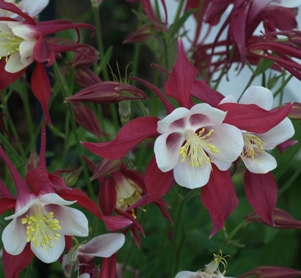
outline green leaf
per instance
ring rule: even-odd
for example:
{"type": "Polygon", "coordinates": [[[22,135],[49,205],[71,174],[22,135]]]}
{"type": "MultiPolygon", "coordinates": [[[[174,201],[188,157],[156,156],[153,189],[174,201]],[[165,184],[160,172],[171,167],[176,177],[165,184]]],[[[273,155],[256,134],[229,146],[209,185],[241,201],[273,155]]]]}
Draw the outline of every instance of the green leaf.
{"type": "Polygon", "coordinates": [[[96,71],[96,74],[98,74],[106,67],[110,60],[112,55],[113,46],[110,46],[106,52],[102,58],[101,56],[101,62],[98,67],[96,71]]]}
{"type": "Polygon", "coordinates": [[[192,9],[190,10],[189,10],[185,13],[184,14],[178,21],[176,24],[177,25],[171,25],[171,29],[170,27],[171,33],[171,38],[173,38],[175,34],[177,34],[182,26],[183,26],[185,22],[188,18],[189,17],[195,12],[198,10],[196,9],[192,9]]]}

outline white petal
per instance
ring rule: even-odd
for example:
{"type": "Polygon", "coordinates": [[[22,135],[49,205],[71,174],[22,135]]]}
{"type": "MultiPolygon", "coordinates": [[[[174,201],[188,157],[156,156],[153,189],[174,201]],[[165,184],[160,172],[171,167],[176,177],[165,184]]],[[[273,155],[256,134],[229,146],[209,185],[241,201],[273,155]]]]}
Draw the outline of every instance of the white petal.
{"type": "Polygon", "coordinates": [[[123,234],[113,233],[111,234],[107,234],[98,236],[94,238],[90,241],[79,248],[79,253],[83,254],[85,258],[103,257],[107,258],[109,257],[118,251],[123,245],[125,241],[125,237],[123,234]]]}
{"type": "Polygon", "coordinates": [[[65,200],[58,195],[59,194],[53,193],[46,193],[48,194],[44,194],[39,197],[40,202],[44,205],[50,204],[53,205],[58,205],[62,206],[67,205],[71,205],[75,203],[77,201],[69,201],[65,200]]]}
{"type": "Polygon", "coordinates": [[[27,64],[24,65],[21,61],[21,57],[19,52],[15,52],[9,57],[7,62],[5,66],[5,70],[8,72],[13,73],[19,72],[20,71],[28,66],[27,64]]]}
{"type": "Polygon", "coordinates": [[[267,132],[263,134],[259,134],[258,136],[264,143],[264,149],[269,150],[273,149],[273,148],[289,139],[294,135],[295,131],[291,121],[289,118],[285,118],[285,119],[273,128],[267,132]]]}
{"type": "Polygon", "coordinates": [[[175,278],[191,278],[198,277],[197,275],[196,277],[196,272],[186,271],[182,271],[178,273],[175,278]]]}
{"type": "Polygon", "coordinates": [[[32,40],[37,41],[36,37],[34,36],[38,33],[29,25],[25,24],[21,22],[13,21],[7,23],[8,25],[8,27],[10,27],[13,33],[17,36],[25,40],[32,40]]]}
{"type": "Polygon", "coordinates": [[[22,11],[26,12],[32,17],[38,14],[48,5],[49,1],[50,0],[23,0],[21,3],[21,7],[22,11]]]}
{"type": "Polygon", "coordinates": [[[6,220],[8,220],[16,218],[26,213],[30,207],[39,201],[39,200],[34,194],[28,196],[28,202],[25,206],[21,207],[20,206],[17,201],[16,208],[16,213],[7,217],[3,218],[6,220]]]}
{"type": "Polygon", "coordinates": [[[216,108],[214,108],[209,105],[205,103],[201,103],[193,106],[190,111],[191,111],[191,118],[195,117],[197,115],[202,115],[202,119],[191,123],[191,125],[198,128],[203,127],[210,125],[217,125],[222,123],[227,113],[223,111],[216,108]]]}
{"type": "Polygon", "coordinates": [[[62,262],[62,267],[64,271],[64,274],[68,277],[70,277],[71,271],[71,267],[72,263],[70,259],[69,258],[69,254],[65,254],[63,257],[62,262]]]}
{"type": "Polygon", "coordinates": [[[179,161],[173,171],[175,180],[180,186],[185,187],[191,189],[198,188],[203,186],[206,185],[209,179],[211,171],[211,164],[205,164],[201,166],[195,167],[193,167],[190,165],[188,160],[184,161],[186,162],[179,161]]]}
{"type": "Polygon", "coordinates": [[[235,97],[236,96],[230,95],[227,96],[221,100],[220,104],[227,103],[237,103],[237,101],[235,97]]]}
{"type": "Polygon", "coordinates": [[[268,89],[261,86],[251,86],[245,91],[243,95],[239,101],[239,103],[244,104],[255,104],[260,107],[266,110],[271,110],[273,102],[273,96],[272,92],[268,89]]]}
{"type": "Polygon", "coordinates": [[[277,167],[277,163],[274,157],[268,153],[266,152],[264,153],[257,153],[257,155],[253,158],[255,159],[249,158],[242,158],[243,161],[248,170],[253,173],[264,174],[269,172],[270,171],[271,171],[277,167]]]}
{"type": "Polygon", "coordinates": [[[84,273],[79,276],[77,277],[80,278],[90,278],[90,275],[88,273],[84,273]]]}
{"type": "Polygon", "coordinates": [[[24,41],[20,44],[19,49],[19,51],[21,58],[22,63],[25,64],[27,62],[29,64],[27,61],[30,57],[31,58],[31,62],[30,63],[34,61],[33,54],[33,49],[36,43],[35,41],[24,41]]]}
{"type": "MultiPolygon", "coordinates": [[[[233,126],[228,124],[222,124],[218,126],[212,127],[214,131],[210,137],[212,139],[209,143],[215,146],[219,152],[217,154],[211,153],[207,151],[210,157],[214,164],[218,165],[218,161],[225,163],[231,163],[237,159],[241,153],[244,145],[243,140],[242,134],[240,130],[233,126]]],[[[219,169],[222,170],[228,170],[226,169],[219,169]]],[[[220,167],[222,167],[222,164],[220,164],[220,167]]]]}
{"type": "Polygon", "coordinates": [[[47,263],[51,263],[57,261],[62,253],[63,253],[65,246],[65,238],[62,234],[61,236],[57,242],[53,241],[51,243],[53,244],[53,248],[46,246],[46,250],[45,250],[41,247],[39,247],[35,246],[33,242],[31,240],[31,249],[37,258],[41,260],[42,262],[47,263]]]}
{"type": "Polygon", "coordinates": [[[27,243],[26,226],[21,223],[21,218],[15,218],[7,225],[2,234],[2,240],[4,247],[7,252],[8,253],[12,255],[17,255],[21,253],[24,249],[27,243]]]}
{"type": "Polygon", "coordinates": [[[179,151],[185,139],[183,135],[178,133],[168,134],[169,133],[161,135],[156,139],[154,146],[154,151],[157,165],[159,169],[163,172],[167,172],[171,170],[175,167],[177,163],[180,158],[179,151]]]}
{"type": "Polygon", "coordinates": [[[46,213],[53,212],[54,214],[54,218],[59,220],[59,226],[60,224],[61,228],[59,231],[60,234],[64,235],[84,237],[88,236],[88,221],[86,217],[82,212],[77,209],[71,208],[66,206],[53,205],[49,205],[45,206],[45,208],[46,213]]]}
{"type": "Polygon", "coordinates": [[[158,126],[157,131],[162,134],[164,133],[168,133],[177,131],[181,131],[185,128],[187,124],[187,120],[186,118],[190,116],[190,111],[185,108],[181,107],[174,110],[174,111],[158,122],[158,126]]]}

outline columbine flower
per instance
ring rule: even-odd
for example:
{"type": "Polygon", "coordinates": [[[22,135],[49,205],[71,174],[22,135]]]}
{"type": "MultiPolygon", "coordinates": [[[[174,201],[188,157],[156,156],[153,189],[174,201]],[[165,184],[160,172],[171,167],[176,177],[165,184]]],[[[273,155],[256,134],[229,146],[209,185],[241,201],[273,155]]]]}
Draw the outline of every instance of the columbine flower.
{"type": "Polygon", "coordinates": [[[203,186],[208,182],[212,168],[212,163],[216,165],[220,170],[224,171],[228,169],[233,161],[237,159],[242,150],[243,144],[241,133],[236,127],[223,123],[226,113],[204,103],[195,105],[189,110],[185,108],[177,108],[169,115],[158,122],[158,131],[161,135],[157,138],[154,148],[156,159],[159,169],[163,172],[167,172],[173,169],[175,179],[179,185],[192,189],[203,186]]]}
{"type": "MultiPolygon", "coordinates": [[[[278,145],[290,139],[294,134],[294,128],[290,119],[286,117],[280,123],[276,125],[268,131],[261,134],[244,130],[242,131],[244,143],[244,147],[240,157],[250,172],[264,174],[276,168],[277,164],[276,159],[265,150],[273,150],[278,145]]],[[[261,86],[250,86],[244,93],[239,103],[244,104],[254,104],[267,111],[271,110],[273,101],[273,95],[271,91],[261,86]]],[[[221,103],[236,102],[233,96],[231,95],[225,98],[221,103]]]]}
{"type": "MultiPolygon", "coordinates": [[[[108,234],[98,236],[94,238],[88,242],[84,244],[78,244],[71,249],[68,254],[64,255],[63,258],[62,266],[64,270],[66,276],[70,277],[70,273],[73,265],[75,266],[74,268],[75,272],[81,265],[88,265],[92,260],[95,257],[109,258],[120,249],[123,245],[125,241],[125,237],[123,234],[114,233],[108,234]]],[[[115,265],[112,271],[116,271],[115,265]]],[[[87,272],[86,275],[90,275],[87,272]]],[[[87,271],[87,269],[84,270],[87,271]]]]}
{"type": "Polygon", "coordinates": [[[65,235],[81,236],[82,237],[88,236],[88,223],[87,219],[83,213],[77,209],[66,207],[77,201],[66,201],[53,192],[39,196],[30,195],[27,205],[17,208],[15,214],[5,218],[5,220],[12,220],[8,226],[3,230],[2,239],[5,250],[12,255],[19,255],[24,249],[27,243],[30,241],[31,249],[36,256],[42,261],[46,263],[50,263],[56,261],[62,253],[65,247],[65,235]]]}
{"type": "Polygon", "coordinates": [[[175,278],[228,278],[223,275],[226,273],[227,262],[225,258],[228,256],[222,256],[222,252],[220,250],[220,255],[218,255],[214,254],[214,259],[209,264],[205,265],[205,270],[203,271],[200,270],[196,272],[186,271],[182,271],[177,274],[175,278]],[[224,269],[222,273],[219,268],[219,264],[223,264],[224,269]]]}
{"type": "Polygon", "coordinates": [[[34,61],[33,55],[33,51],[34,47],[38,40],[35,33],[29,25],[24,24],[20,22],[8,21],[0,21],[0,56],[6,57],[6,62],[5,69],[7,72],[14,73],[18,72],[25,68],[34,61]]]}

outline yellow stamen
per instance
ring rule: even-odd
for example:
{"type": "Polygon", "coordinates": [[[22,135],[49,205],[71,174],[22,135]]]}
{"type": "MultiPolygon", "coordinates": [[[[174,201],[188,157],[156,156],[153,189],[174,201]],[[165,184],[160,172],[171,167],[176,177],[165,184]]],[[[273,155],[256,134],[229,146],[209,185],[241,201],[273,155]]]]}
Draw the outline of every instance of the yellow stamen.
{"type": "Polygon", "coordinates": [[[258,152],[259,153],[265,153],[264,147],[264,143],[260,138],[253,134],[248,132],[243,132],[244,147],[243,151],[241,155],[244,159],[245,157],[254,159],[258,152]]]}
{"type": "Polygon", "coordinates": [[[186,141],[184,145],[180,148],[179,153],[182,157],[182,162],[185,162],[188,157],[190,160],[189,164],[193,167],[201,166],[212,162],[210,158],[206,152],[211,152],[209,153],[216,154],[220,152],[213,144],[208,143],[213,139],[208,137],[210,137],[214,131],[212,128],[208,133],[204,135],[205,131],[205,128],[203,128],[197,133],[191,130],[186,130],[185,133],[186,141]]]}
{"type": "Polygon", "coordinates": [[[27,242],[32,241],[36,247],[41,247],[45,251],[47,250],[47,246],[53,249],[53,241],[57,242],[61,235],[57,232],[61,229],[61,227],[58,220],[54,218],[54,213],[52,212],[46,213],[43,207],[38,204],[30,208],[31,216],[27,215],[20,220],[23,225],[27,225],[27,242]]]}
{"type": "Polygon", "coordinates": [[[7,61],[9,56],[15,53],[15,52],[19,52],[19,48],[20,44],[24,41],[23,39],[19,37],[14,35],[14,34],[7,31],[4,33],[0,33],[0,39],[3,38],[6,40],[4,44],[3,45],[3,40],[1,44],[2,45],[2,49],[8,54],[2,56],[6,56],[6,63],[7,61]]]}

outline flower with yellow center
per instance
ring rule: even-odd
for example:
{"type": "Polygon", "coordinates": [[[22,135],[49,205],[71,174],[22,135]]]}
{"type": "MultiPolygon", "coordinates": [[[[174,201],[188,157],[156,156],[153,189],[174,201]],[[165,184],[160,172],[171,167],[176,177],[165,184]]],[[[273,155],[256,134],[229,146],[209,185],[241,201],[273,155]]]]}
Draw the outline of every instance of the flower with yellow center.
{"type": "Polygon", "coordinates": [[[0,57],[5,58],[6,60],[5,70],[8,72],[13,73],[20,71],[25,68],[34,61],[33,54],[33,50],[37,42],[36,34],[29,25],[24,23],[12,21],[0,21],[0,57]]]}
{"type": "Polygon", "coordinates": [[[240,154],[243,146],[243,139],[240,130],[231,125],[222,123],[227,113],[202,102],[201,104],[194,105],[190,110],[182,107],[176,109],[170,114],[158,122],[158,131],[161,135],[156,139],[154,148],[157,165],[162,172],[166,172],[173,170],[175,180],[180,185],[191,189],[204,186],[208,182],[212,169],[212,163],[216,165],[219,170],[223,171],[227,170],[240,154]]]}
{"type": "Polygon", "coordinates": [[[84,237],[88,236],[88,221],[84,214],[80,211],[74,208],[66,207],[77,201],[66,201],[54,193],[49,193],[36,197],[38,196],[31,195],[29,202],[21,208],[18,208],[14,214],[5,218],[5,220],[12,220],[4,230],[2,235],[2,239],[5,250],[12,255],[18,255],[23,251],[27,243],[30,243],[32,252],[42,261],[46,263],[50,263],[56,261],[62,253],[65,247],[65,235],[70,236],[75,236],[84,237]]]}
{"type": "MultiPolygon", "coordinates": [[[[253,173],[264,174],[271,171],[277,167],[277,163],[274,157],[266,151],[273,149],[280,144],[291,138],[294,134],[294,128],[289,118],[285,118],[285,119],[265,133],[260,134],[249,132],[245,130],[241,131],[243,135],[244,146],[240,157],[249,171],[253,173]]],[[[241,104],[254,104],[267,111],[271,110],[273,102],[273,95],[271,91],[266,88],[259,86],[250,86],[244,93],[239,102],[241,104]]],[[[223,99],[221,103],[236,102],[234,96],[230,95],[223,99]]],[[[263,123],[264,125],[264,118],[263,123]]]]}

